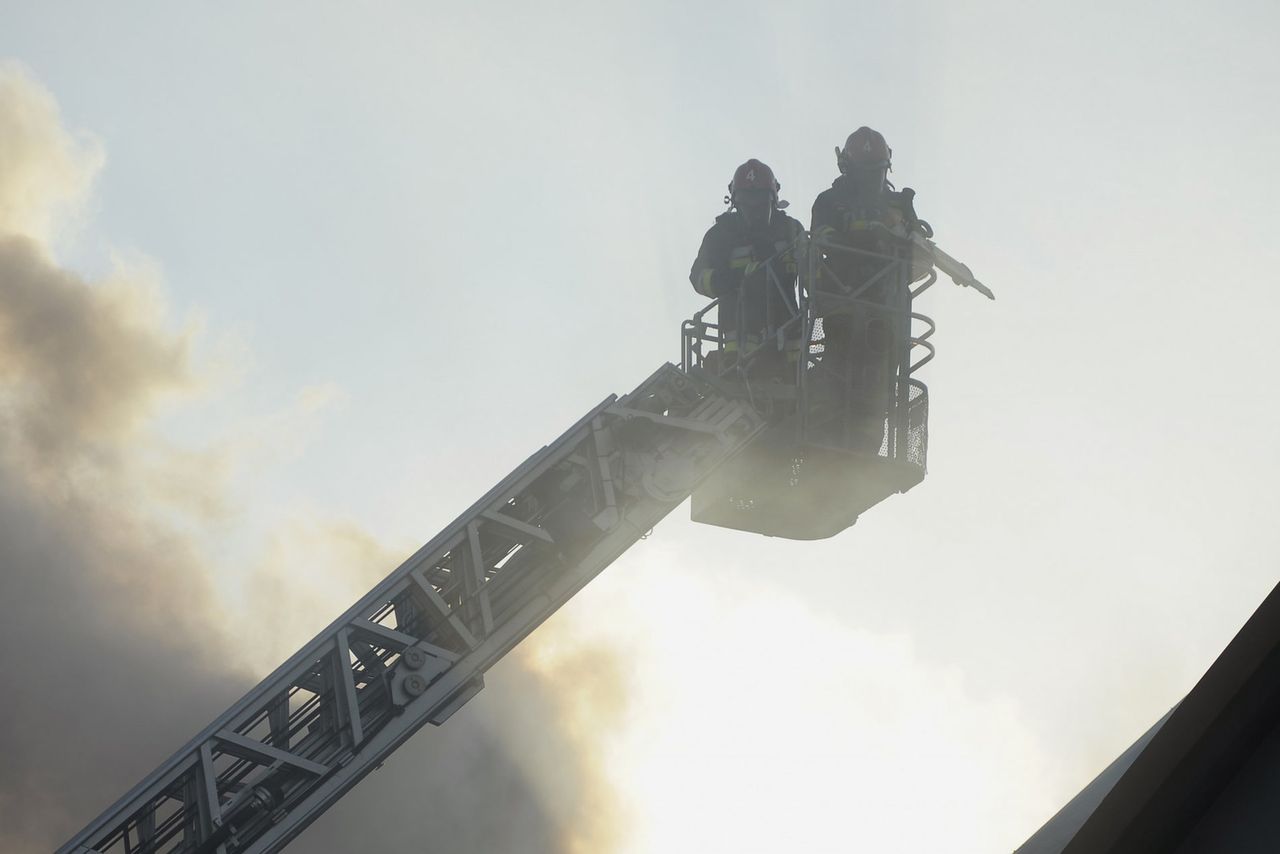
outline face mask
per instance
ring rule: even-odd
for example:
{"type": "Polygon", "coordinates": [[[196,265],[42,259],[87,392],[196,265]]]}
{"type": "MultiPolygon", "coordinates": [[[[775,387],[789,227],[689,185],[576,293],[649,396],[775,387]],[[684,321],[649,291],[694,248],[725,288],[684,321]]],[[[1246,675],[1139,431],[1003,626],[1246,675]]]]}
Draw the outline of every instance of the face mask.
{"type": "Polygon", "coordinates": [[[747,190],[739,193],[735,200],[735,205],[750,228],[757,228],[766,226],[770,223],[773,210],[772,195],[762,190],[747,190]]]}
{"type": "Polygon", "coordinates": [[[860,195],[874,195],[883,192],[887,176],[886,171],[882,168],[875,169],[852,169],[846,173],[853,186],[856,193],[860,195]]]}

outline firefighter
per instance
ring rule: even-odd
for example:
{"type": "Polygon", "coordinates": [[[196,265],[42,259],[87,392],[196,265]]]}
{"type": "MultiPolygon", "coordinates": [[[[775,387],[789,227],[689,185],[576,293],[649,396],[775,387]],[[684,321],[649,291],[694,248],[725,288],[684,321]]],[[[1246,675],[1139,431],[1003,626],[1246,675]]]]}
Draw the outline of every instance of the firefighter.
{"type": "Polygon", "coordinates": [[[811,233],[814,239],[839,246],[823,250],[824,267],[815,285],[815,307],[822,320],[823,366],[842,416],[852,426],[852,444],[862,450],[879,451],[883,438],[883,427],[896,376],[895,345],[899,320],[888,308],[893,305],[902,306],[902,277],[884,256],[895,251],[880,225],[915,227],[918,222],[912,207],[913,190],[895,191],[887,177],[891,167],[891,150],[880,133],[864,125],[853,132],[835,153],[840,174],[831,187],[818,196],[812,208],[811,233]]]}
{"type": "MultiPolygon", "coordinates": [[[[689,276],[695,290],[703,296],[719,299],[718,320],[724,342],[719,364],[721,370],[738,363],[739,353],[751,364],[753,372],[784,374],[789,360],[774,347],[761,345],[797,314],[795,288],[797,272],[795,241],[803,234],[802,224],[782,211],[788,204],[779,200],[780,185],[770,167],[756,159],[749,159],[735,170],[726,199],[731,208],[716,218],[715,224],[706,232],[689,276]]],[[[799,322],[790,323],[788,342],[798,343],[799,322]]],[[[797,351],[793,345],[786,353],[794,356],[797,351]]]]}

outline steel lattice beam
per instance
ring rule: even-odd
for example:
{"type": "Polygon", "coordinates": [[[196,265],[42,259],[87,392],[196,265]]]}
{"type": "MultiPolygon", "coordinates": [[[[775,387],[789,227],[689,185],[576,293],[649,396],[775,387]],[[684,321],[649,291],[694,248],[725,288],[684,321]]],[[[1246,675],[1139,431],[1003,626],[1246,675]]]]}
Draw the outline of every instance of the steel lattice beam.
{"type": "Polygon", "coordinates": [[[702,479],[754,437],[763,425],[758,415],[666,364],[628,396],[603,400],[557,440],[538,451],[280,667],[59,850],[58,854],[260,854],[278,851],[425,723],[441,724],[481,689],[486,670],[680,503],[702,479]]]}

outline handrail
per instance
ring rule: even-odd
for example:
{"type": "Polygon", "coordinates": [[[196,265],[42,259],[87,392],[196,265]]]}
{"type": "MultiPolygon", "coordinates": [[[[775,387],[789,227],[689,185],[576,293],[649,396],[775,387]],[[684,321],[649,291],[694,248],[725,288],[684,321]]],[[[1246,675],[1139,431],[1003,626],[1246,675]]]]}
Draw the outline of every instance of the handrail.
{"type": "MultiPolygon", "coordinates": [[[[771,300],[765,299],[766,326],[757,346],[744,346],[750,342],[741,340],[744,336],[755,337],[738,323],[736,332],[740,363],[748,354],[757,352],[765,340],[777,339],[778,333],[790,329],[802,319],[816,296],[829,306],[871,306],[882,312],[911,317],[910,310],[861,297],[864,292],[887,279],[896,264],[910,264],[910,259],[904,259],[897,255],[851,247],[813,236],[808,232],[804,232],[760,264],[765,267],[770,290],[788,302],[788,288],[782,282],[773,264],[781,257],[789,252],[796,254],[798,261],[808,260],[810,269],[798,277],[798,286],[794,292],[796,307],[781,324],[773,324],[771,316],[774,306],[771,300]],[[839,278],[822,257],[824,252],[851,255],[885,261],[885,266],[855,288],[845,289],[839,278]],[[841,286],[836,289],[818,289],[813,287],[813,279],[826,276],[841,286]]],[[[721,307],[721,298],[715,298],[682,324],[684,351],[682,363],[686,370],[694,366],[692,355],[701,356],[701,342],[713,340],[721,344],[726,343],[723,334],[712,336],[704,333],[714,330],[721,332],[723,324],[711,322],[705,318],[712,309],[721,307]]],[[[921,284],[906,291],[913,299],[937,281],[937,271],[930,270],[921,284]]],[[[737,307],[739,312],[745,310],[741,298],[737,307]]]]}
{"type": "Polygon", "coordinates": [[[842,245],[804,232],[759,264],[765,268],[764,325],[760,330],[749,329],[746,321],[749,308],[740,289],[735,329],[728,334],[720,318],[714,324],[708,317],[712,309],[724,310],[724,300],[716,297],[682,324],[682,365],[686,371],[703,368],[722,380],[735,376],[744,388],[743,395],[755,407],[774,407],[773,413],[795,413],[797,434],[805,437],[823,421],[813,423],[809,402],[814,388],[831,389],[830,382],[854,382],[843,366],[826,358],[826,350],[818,350],[824,338],[814,338],[820,321],[844,314],[863,316],[864,310],[886,321],[892,330],[893,351],[884,380],[889,397],[885,442],[879,453],[895,460],[911,446],[912,463],[924,467],[924,452],[910,435],[921,428],[914,414],[922,394],[927,408],[927,387],[915,377],[917,372],[936,357],[936,348],[931,339],[938,328],[932,318],[912,310],[912,300],[937,281],[937,273],[930,268],[913,286],[914,258],[909,246],[882,252],[842,245]],[[790,345],[800,348],[794,367],[794,404],[777,409],[773,392],[761,399],[751,369],[766,350],[782,351],[790,345]],[[863,258],[870,263],[855,287],[845,287],[830,261],[837,256],[863,258]],[[709,363],[708,343],[734,355],[718,363],[709,363]],[[795,278],[777,266],[780,259],[788,255],[795,260],[795,278]],[[789,307],[783,318],[777,317],[778,298],[789,307]],[[912,360],[918,347],[921,357],[912,360]]]}
{"type": "Polygon", "coordinates": [[[910,365],[907,371],[908,378],[936,356],[936,347],[927,340],[936,332],[936,322],[926,315],[911,311],[909,315],[910,320],[921,321],[928,327],[924,332],[918,335],[911,336],[909,340],[912,348],[920,347],[926,350],[927,354],[918,361],[910,365]]]}

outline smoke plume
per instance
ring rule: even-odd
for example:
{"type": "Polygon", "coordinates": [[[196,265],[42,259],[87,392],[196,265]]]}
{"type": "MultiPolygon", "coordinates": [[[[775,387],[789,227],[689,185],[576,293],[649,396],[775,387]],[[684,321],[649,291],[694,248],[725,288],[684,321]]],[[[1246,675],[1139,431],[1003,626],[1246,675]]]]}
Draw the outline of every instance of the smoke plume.
{"type": "Polygon", "coordinates": [[[205,567],[193,543],[155,523],[144,506],[146,473],[138,463],[145,419],[158,396],[185,386],[190,376],[187,340],[156,323],[157,303],[124,274],[96,286],[55,264],[49,244],[60,209],[84,197],[101,158],[95,146],[64,133],[53,100],[17,68],[0,69],[0,589],[0,665],[11,677],[0,712],[0,849],[21,851],[45,849],[140,777],[160,755],[190,735],[190,726],[233,697],[247,679],[215,657],[224,642],[205,567]],[[169,712],[153,720],[136,720],[135,712],[164,702],[169,712]]]}
{"type": "MultiPolygon", "coordinates": [[[[190,329],[174,328],[153,273],[123,266],[101,280],[91,280],[59,265],[54,252],[60,228],[76,217],[104,160],[99,144],[66,131],[54,100],[23,68],[0,64],[0,667],[7,676],[0,717],[0,850],[21,854],[54,848],[142,777],[295,647],[400,559],[349,523],[310,522],[304,537],[286,529],[265,545],[255,578],[257,598],[238,611],[213,586],[221,571],[210,546],[227,526],[225,507],[247,503],[234,484],[207,473],[234,469],[216,448],[178,448],[156,425],[161,402],[197,399],[203,392],[190,329]],[[299,567],[303,541],[338,559],[320,597],[288,602],[290,567],[299,567]],[[271,624],[266,636],[252,659],[237,626],[271,624]]],[[[559,725],[565,709],[552,690],[557,668],[536,670],[513,661],[495,671],[492,687],[441,730],[427,729],[304,836],[294,849],[327,854],[361,849],[552,852],[578,850],[582,813],[601,813],[589,764],[576,758],[573,733],[559,725]],[[554,751],[563,785],[545,790],[531,769],[547,757],[538,751],[554,751]]],[[[609,675],[611,663],[594,662],[582,685],[609,675]]]]}

